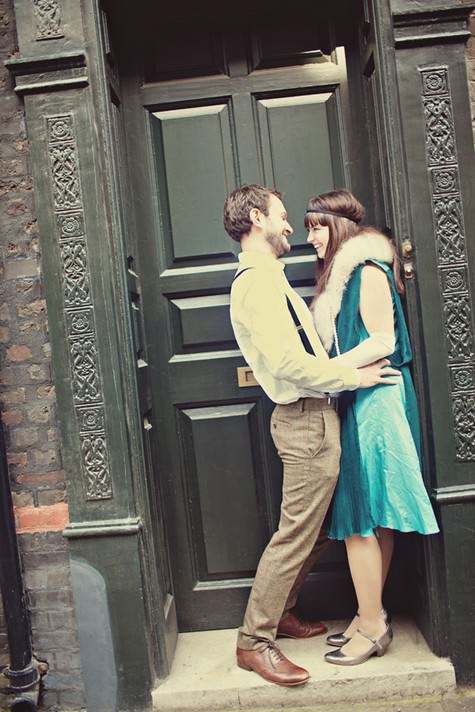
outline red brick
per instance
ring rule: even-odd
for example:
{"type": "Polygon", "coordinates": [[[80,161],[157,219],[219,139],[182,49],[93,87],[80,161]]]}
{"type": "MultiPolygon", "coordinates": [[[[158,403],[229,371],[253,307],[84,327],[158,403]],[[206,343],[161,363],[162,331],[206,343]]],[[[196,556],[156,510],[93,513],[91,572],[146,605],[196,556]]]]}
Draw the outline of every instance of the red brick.
{"type": "Polygon", "coordinates": [[[17,293],[27,294],[33,291],[37,286],[38,280],[21,279],[17,281],[15,286],[17,293]]]}
{"type": "Polygon", "coordinates": [[[68,507],[66,503],[58,503],[50,506],[38,507],[27,507],[15,508],[16,529],[19,534],[26,533],[56,531],[62,531],[68,523],[69,519],[68,514],[68,507]]]}
{"type": "Polygon", "coordinates": [[[47,385],[42,385],[37,388],[37,394],[38,398],[44,398],[54,400],[55,398],[55,389],[54,385],[50,384],[45,384],[47,385]]]}
{"type": "Polygon", "coordinates": [[[37,443],[39,438],[39,433],[37,428],[23,427],[18,427],[13,429],[10,433],[10,442],[14,448],[28,447],[37,443]]]}
{"type": "Polygon", "coordinates": [[[7,389],[3,390],[0,397],[4,404],[16,404],[25,402],[25,388],[18,388],[14,389],[7,389]]]}
{"type": "Polygon", "coordinates": [[[33,486],[36,485],[50,485],[64,482],[64,472],[61,470],[41,473],[22,473],[15,478],[18,484],[33,486]]]}
{"type": "Polygon", "coordinates": [[[23,176],[16,179],[12,179],[2,180],[0,183],[0,196],[10,195],[8,194],[18,195],[20,192],[25,193],[30,193],[32,190],[32,180],[31,176],[23,176]]]}
{"type": "Polygon", "coordinates": [[[7,351],[7,360],[14,362],[19,362],[27,360],[32,357],[32,353],[30,348],[26,346],[22,345],[12,345],[7,351]]]}
{"type": "Polygon", "coordinates": [[[23,214],[29,211],[29,209],[20,198],[16,200],[10,200],[6,211],[10,216],[14,216],[23,214]]]}
{"type": "Polygon", "coordinates": [[[7,461],[9,465],[14,465],[25,466],[28,462],[27,452],[7,452],[7,461]]]}
{"type": "Polygon", "coordinates": [[[0,321],[9,321],[10,319],[10,313],[8,304],[5,301],[0,307],[0,321]]]}
{"type": "Polygon", "coordinates": [[[1,415],[1,419],[4,425],[9,427],[20,424],[23,418],[21,411],[4,411],[1,415]]]}
{"type": "Polygon", "coordinates": [[[42,364],[34,364],[27,368],[28,373],[31,379],[35,381],[44,381],[49,380],[50,376],[48,367],[42,364]]]}
{"type": "Polygon", "coordinates": [[[46,303],[44,299],[39,299],[33,301],[28,304],[20,304],[16,306],[17,315],[21,318],[26,318],[46,313],[46,303]]]}
{"type": "Polygon", "coordinates": [[[37,259],[22,259],[8,260],[4,262],[5,276],[5,280],[14,280],[35,277],[37,276],[39,272],[37,259]]]}
{"type": "Polygon", "coordinates": [[[18,330],[22,333],[39,332],[43,328],[44,324],[39,318],[35,321],[31,321],[21,322],[18,325],[18,330]]]}
{"type": "Polygon", "coordinates": [[[40,424],[47,423],[51,421],[52,411],[52,404],[38,404],[28,408],[28,412],[27,416],[29,421],[36,424],[40,424]]]}
{"type": "Polygon", "coordinates": [[[11,241],[6,245],[6,251],[7,257],[14,257],[23,256],[26,254],[25,245],[24,243],[18,243],[11,241]]]}
{"type": "Polygon", "coordinates": [[[19,157],[11,159],[0,159],[0,174],[6,176],[16,176],[23,175],[28,173],[28,166],[27,162],[26,157],[19,157]]]}

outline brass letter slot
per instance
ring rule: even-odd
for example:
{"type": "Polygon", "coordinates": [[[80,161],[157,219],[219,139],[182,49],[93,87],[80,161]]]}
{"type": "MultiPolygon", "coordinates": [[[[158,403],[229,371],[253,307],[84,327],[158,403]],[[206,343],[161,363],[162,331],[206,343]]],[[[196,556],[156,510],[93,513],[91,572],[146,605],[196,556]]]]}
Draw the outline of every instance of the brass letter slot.
{"type": "Polygon", "coordinates": [[[251,368],[247,367],[238,367],[237,369],[238,383],[239,387],[250,387],[259,386],[258,382],[255,380],[254,375],[251,368]]]}

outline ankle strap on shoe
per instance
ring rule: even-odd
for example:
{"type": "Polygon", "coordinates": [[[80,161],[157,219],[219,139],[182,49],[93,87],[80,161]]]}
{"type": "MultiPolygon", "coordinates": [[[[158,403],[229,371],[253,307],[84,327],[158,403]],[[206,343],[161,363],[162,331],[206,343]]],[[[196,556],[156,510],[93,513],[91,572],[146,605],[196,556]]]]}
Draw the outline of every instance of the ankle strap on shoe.
{"type": "Polygon", "coordinates": [[[388,629],[377,639],[376,639],[365,633],[359,629],[358,628],[357,633],[358,633],[376,646],[379,650],[384,650],[383,646],[380,641],[386,634],[388,629]]]}

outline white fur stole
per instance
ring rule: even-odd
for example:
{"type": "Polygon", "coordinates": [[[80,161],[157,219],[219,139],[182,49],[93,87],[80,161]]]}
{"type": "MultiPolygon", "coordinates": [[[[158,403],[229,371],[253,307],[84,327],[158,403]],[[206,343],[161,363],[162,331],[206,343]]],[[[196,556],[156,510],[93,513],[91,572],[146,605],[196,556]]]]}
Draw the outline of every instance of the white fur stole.
{"type": "Polygon", "coordinates": [[[325,290],[318,296],[313,305],[312,309],[315,326],[324,347],[329,352],[332,348],[334,337],[334,322],[340,310],[343,294],[350,277],[357,266],[363,263],[368,259],[374,259],[391,265],[394,257],[394,249],[390,240],[381,233],[362,233],[344,242],[336,254],[331,272],[325,290]]]}

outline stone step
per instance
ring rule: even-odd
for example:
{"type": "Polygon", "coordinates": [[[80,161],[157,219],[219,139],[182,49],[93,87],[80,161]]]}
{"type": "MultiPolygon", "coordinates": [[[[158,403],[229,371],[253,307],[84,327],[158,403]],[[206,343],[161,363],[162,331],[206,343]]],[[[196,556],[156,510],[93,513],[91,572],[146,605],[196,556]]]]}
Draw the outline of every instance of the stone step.
{"type": "MultiPolygon", "coordinates": [[[[235,663],[236,630],[221,630],[180,634],[174,664],[170,675],[153,693],[154,709],[158,712],[227,712],[233,710],[297,710],[306,708],[331,710],[346,702],[356,705],[367,702],[370,710],[378,700],[384,701],[429,696],[436,701],[445,694],[455,690],[455,676],[453,666],[448,659],[439,658],[430,651],[421,633],[411,620],[397,616],[393,622],[394,640],[385,656],[372,658],[364,664],[350,667],[331,665],[323,660],[323,653],[330,649],[325,643],[325,636],[304,640],[279,639],[279,645],[286,656],[311,672],[311,680],[304,686],[288,688],[268,683],[255,674],[238,668],[235,663]]],[[[345,622],[331,621],[328,625],[330,633],[344,629],[345,622]]]]}

